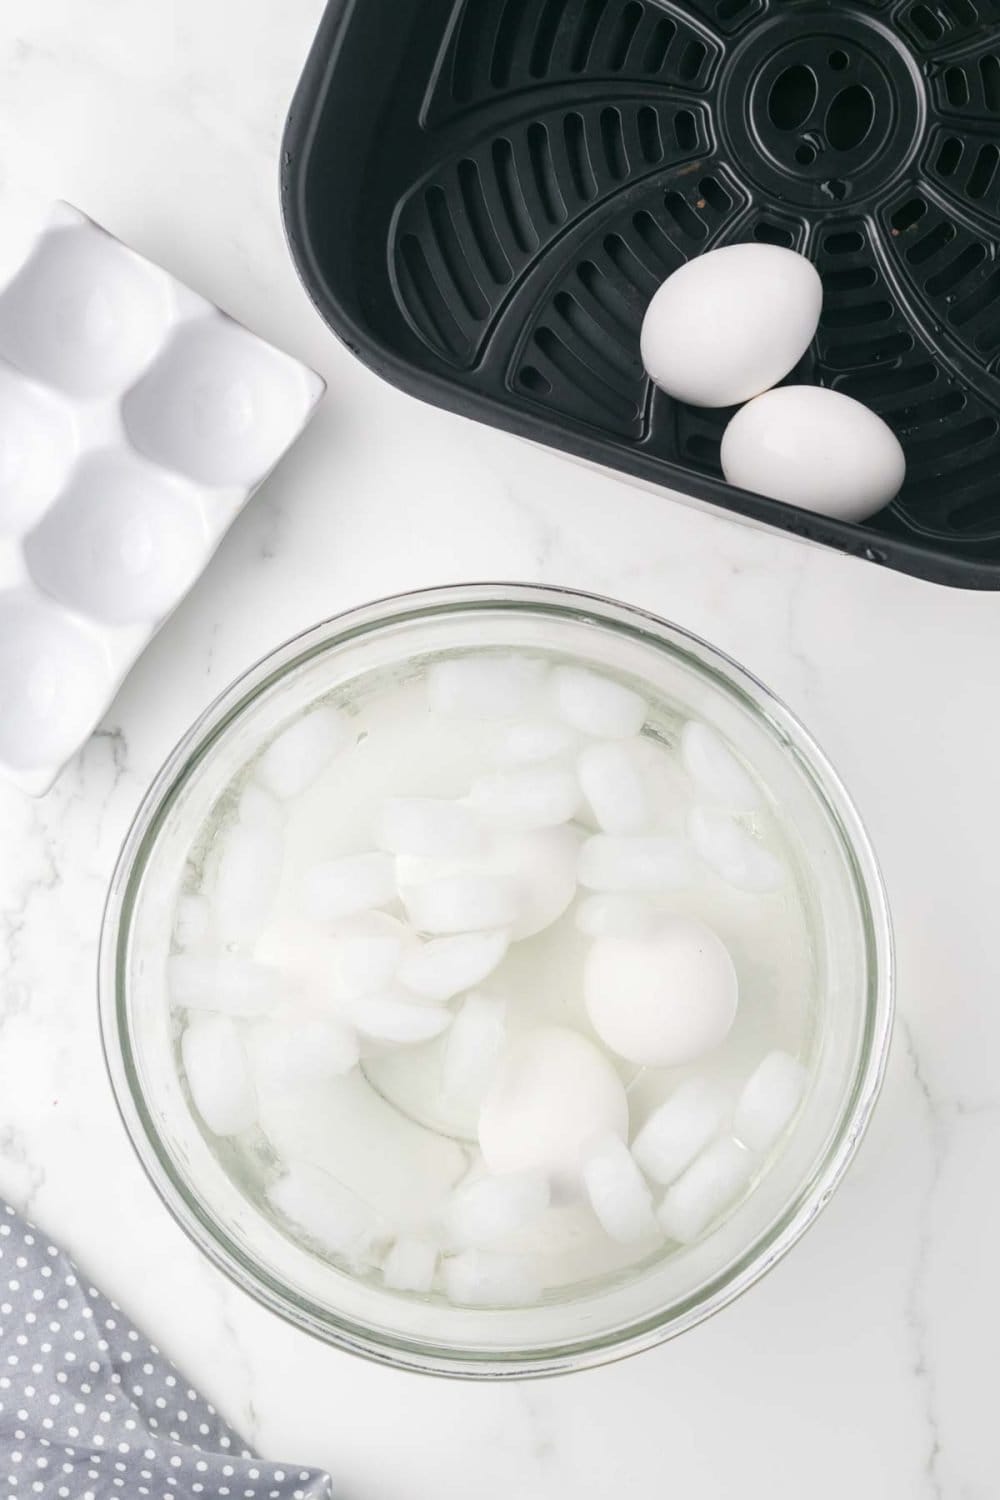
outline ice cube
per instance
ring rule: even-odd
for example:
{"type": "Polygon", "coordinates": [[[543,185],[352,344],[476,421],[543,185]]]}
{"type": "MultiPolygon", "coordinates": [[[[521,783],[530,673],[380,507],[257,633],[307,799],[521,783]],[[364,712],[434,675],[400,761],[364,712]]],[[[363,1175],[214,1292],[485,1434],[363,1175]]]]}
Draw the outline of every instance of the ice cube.
{"type": "Polygon", "coordinates": [[[624,1142],[617,1135],[605,1135],[590,1143],[584,1152],[582,1178],[592,1208],[606,1234],[618,1244],[631,1244],[656,1233],[656,1220],[653,1213],[652,1197],[640,1171],[624,1142]]]}
{"type": "Polygon", "coordinates": [[[483,1248],[497,1245],[544,1213],[550,1202],[550,1188],[546,1177],[538,1171],[523,1171],[494,1176],[486,1176],[459,1184],[442,1211],[442,1225],[450,1247],[456,1249],[483,1248]]]}
{"type": "Polygon", "coordinates": [[[534,764],[553,760],[573,752],[579,743],[579,735],[567,725],[545,720],[527,720],[500,727],[493,751],[494,759],[502,764],[515,765],[534,764]]]}
{"type": "Polygon", "coordinates": [[[214,906],[219,935],[223,943],[252,941],[257,935],[276,896],[281,877],[284,839],[279,829],[261,824],[251,825],[241,823],[224,833],[213,884],[214,906]]]}
{"type": "Polygon", "coordinates": [[[367,910],[374,910],[389,904],[397,898],[394,863],[390,856],[380,851],[346,856],[325,861],[314,866],[305,873],[302,884],[303,911],[312,921],[323,922],[334,921],[367,910]]]}
{"type": "Polygon", "coordinates": [[[488,868],[493,873],[511,878],[516,882],[519,901],[519,914],[513,925],[512,938],[517,941],[533,936],[556,922],[569,907],[577,888],[577,864],[582,837],[575,827],[563,826],[497,837],[487,859],[488,868]]]}
{"type": "Polygon", "coordinates": [[[294,1087],[258,1082],[261,1127],[279,1158],[315,1165],[360,1196],[400,1232],[421,1232],[467,1169],[466,1152],[459,1144],[421,1127],[376,1093],[360,1067],[340,1076],[294,1087]]]}
{"type": "Polygon", "coordinates": [[[610,892],[586,897],[579,903],[575,915],[575,923],[578,930],[586,936],[594,938],[607,936],[620,937],[644,936],[653,932],[664,915],[641,896],[610,892]]]}
{"type": "Polygon", "coordinates": [[[637,693],[600,674],[585,668],[561,665],[553,670],[550,681],[554,706],[560,719],[583,733],[604,739],[625,739],[639,734],[646,719],[647,705],[637,693]]]}
{"type": "Polygon", "coordinates": [[[274,1086],[294,1086],[304,1082],[315,1082],[343,1075],[355,1066],[359,1058],[358,1040],[352,1028],[335,1019],[291,1013],[275,1020],[255,1024],[250,1032],[248,1047],[255,1076],[274,1086]]]}
{"type": "Polygon", "coordinates": [[[493,1079],[506,1038],[506,1002],[501,999],[473,993],[466,998],[458,1011],[448,1036],[443,1059],[442,1090],[447,1099],[462,1107],[477,1111],[493,1079]]]}
{"type": "Polygon", "coordinates": [[[523,656],[493,656],[483,655],[448,659],[432,663],[426,674],[428,701],[432,711],[450,717],[486,720],[502,720],[530,712],[539,702],[547,669],[544,662],[523,656]]]}
{"type": "Polygon", "coordinates": [[[512,831],[525,831],[554,827],[570,821],[581,807],[581,794],[576,775],[571,769],[556,764],[518,768],[489,774],[476,779],[471,788],[469,804],[489,825],[512,831]]]}
{"type": "Polygon", "coordinates": [[[327,705],[307,713],[278,735],[263,753],[255,768],[255,777],[262,786],[281,800],[289,800],[307,789],[321,774],[335,754],[350,742],[351,734],[348,720],[337,710],[327,705]]]}
{"type": "Polygon", "coordinates": [[[607,834],[624,835],[641,833],[649,824],[650,811],[642,776],[636,762],[634,747],[626,742],[592,744],[581,752],[577,761],[577,773],[581,787],[599,827],[607,834]]]}
{"type": "Polygon", "coordinates": [[[752,1151],[764,1153],[769,1150],[779,1138],[798,1108],[806,1088],[807,1074],[801,1063],[784,1051],[776,1050],[767,1055],[750,1076],[738,1098],[734,1118],[733,1133],[737,1140],[752,1151]]]}
{"type": "Polygon", "coordinates": [[[383,803],[377,822],[375,838],[380,848],[398,855],[442,860],[463,859],[479,852],[483,845],[483,833],[478,819],[472,809],[458,802],[434,797],[390,797],[383,803]]]}
{"type": "Polygon", "coordinates": [[[330,988],[334,996],[351,998],[384,991],[392,982],[401,959],[409,944],[416,943],[413,936],[402,922],[383,912],[365,912],[342,920],[332,929],[328,946],[330,988]]]}
{"type": "Polygon", "coordinates": [[[628,1128],[628,1106],[621,1079],[607,1058],[589,1039],[567,1028],[543,1025],[515,1039],[506,1050],[479,1114],[479,1143],[488,1169],[497,1174],[535,1168],[551,1175],[578,1177],[581,1149],[594,1135],[612,1133],[624,1139],[628,1128]]]}
{"type": "Polygon", "coordinates": [[[171,956],[167,961],[168,985],[173,1003],[181,1007],[249,1017],[267,1014],[283,999],[288,998],[288,980],[271,970],[239,955],[206,955],[182,953],[171,956]]]}
{"type": "Polygon", "coordinates": [[[285,829],[287,819],[284,807],[273,795],[251,779],[246,784],[238,800],[237,809],[238,821],[248,826],[269,828],[279,832],[285,829]]]}
{"type": "Polygon", "coordinates": [[[427,1043],[414,1046],[369,1041],[364,1046],[363,1073],[373,1087],[398,1110],[411,1120],[444,1138],[454,1140],[475,1140],[478,1111],[446,1096],[443,1087],[443,1062],[452,1027],[427,1043]]]}
{"type": "Polygon", "coordinates": [[[592,890],[618,892],[672,891],[683,888],[691,882],[692,862],[687,848],[680,839],[670,835],[628,836],[597,834],[585,840],[580,850],[577,874],[580,884],[592,890]]]}
{"type": "Polygon", "coordinates": [[[396,989],[384,993],[363,995],[344,1002],[345,1013],[363,1037],[380,1042],[408,1045],[426,1042],[440,1035],[452,1023],[453,1013],[445,1007],[423,1003],[404,990],[396,989]]]}
{"type": "Polygon", "coordinates": [[[681,762],[703,796],[735,812],[751,812],[758,809],[762,802],[760,790],[750,775],[718,733],[708,725],[693,720],[685,724],[680,737],[681,762]]]}
{"type": "Polygon", "coordinates": [[[180,949],[187,951],[204,947],[210,937],[212,920],[211,904],[203,894],[188,893],[180,897],[175,911],[173,935],[176,946],[180,949]]]}
{"type": "Polygon", "coordinates": [[[677,759],[659,742],[651,737],[643,736],[629,743],[634,752],[635,762],[639,770],[649,811],[649,832],[683,834],[684,820],[692,799],[689,779],[677,759]]]}
{"type": "Polygon", "coordinates": [[[520,914],[519,890],[516,880],[500,875],[471,873],[427,881],[422,884],[402,888],[400,894],[412,926],[420,932],[443,935],[514,926],[520,914]]]}
{"type": "Polygon", "coordinates": [[[429,1241],[412,1236],[406,1236],[396,1240],[383,1261],[382,1274],[384,1284],[391,1289],[425,1294],[431,1291],[438,1259],[438,1248],[429,1241]]]}
{"type": "Polygon", "coordinates": [[[286,1173],[267,1189],[267,1198],[276,1212],[326,1251],[358,1264],[370,1263],[377,1259],[376,1245],[385,1236],[385,1226],[376,1211],[354,1192],[320,1169],[307,1162],[288,1163],[286,1173]]]}
{"type": "Polygon", "coordinates": [[[404,953],[395,976],[405,988],[427,1000],[446,1001],[482,982],[501,962],[509,946],[510,936],[506,929],[491,932],[463,934],[430,940],[404,953]]]}
{"type": "Polygon", "coordinates": [[[191,1019],[181,1038],[181,1052],[185,1075],[194,1105],[204,1122],[215,1135],[225,1137],[236,1135],[252,1127],[257,1119],[257,1104],[246,1050],[238,1028],[228,1016],[206,1015],[191,1019]]]}
{"type": "Polygon", "coordinates": [[[781,862],[747,830],[726,813],[717,809],[698,806],[691,810],[688,819],[688,831],[693,847],[702,860],[727,883],[744,891],[763,894],[775,891],[784,883],[785,873],[781,862]]]}
{"type": "Polygon", "coordinates": [[[218,957],[184,953],[169,956],[166,965],[167,983],[173,1005],[182,1007],[206,1008],[206,1001],[211,1000],[217,987],[218,957]]]}
{"type": "Polygon", "coordinates": [[[394,858],[394,872],[397,890],[405,886],[426,884],[430,881],[444,879],[465,874],[472,868],[478,867],[481,861],[432,859],[413,856],[400,855],[394,858]]]}
{"type": "Polygon", "coordinates": [[[653,1110],[633,1141],[632,1153],[643,1172],[654,1181],[665,1186],[674,1181],[722,1128],[725,1123],[729,1105],[725,1092],[718,1086],[700,1078],[692,1078],[680,1084],[665,1101],[653,1110]]]}
{"type": "Polygon", "coordinates": [[[738,1198],[746,1186],[754,1168],[754,1157],[733,1139],[721,1136],[708,1146],[667,1190],[658,1211],[659,1223],[669,1239],[685,1244],[692,1243],[738,1198]]]}
{"type": "Polygon", "coordinates": [[[478,1249],[469,1249],[456,1256],[446,1258],[442,1264],[445,1289],[448,1298],[453,1304],[477,1307],[513,1307],[529,1305],[538,1301],[543,1290],[537,1267],[529,1257],[478,1249]]]}

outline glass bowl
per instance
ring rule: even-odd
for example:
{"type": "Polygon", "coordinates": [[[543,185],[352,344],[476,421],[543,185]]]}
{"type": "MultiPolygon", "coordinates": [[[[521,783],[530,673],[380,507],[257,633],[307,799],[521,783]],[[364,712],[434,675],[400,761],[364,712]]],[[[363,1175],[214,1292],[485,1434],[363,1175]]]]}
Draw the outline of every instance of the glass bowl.
{"type": "Polygon", "coordinates": [[[106,1058],[119,1108],[139,1158],[163,1201],[202,1251],[246,1291],[291,1322],[330,1343],[399,1367],[467,1377],[510,1377],[563,1372],[608,1361],[664,1341],[716,1312],[757,1281],[797,1240],[827,1201],[857,1148],[882,1082],[892,1018],[892,940],[886,900],[876,861],[857,813],[829,763],[796,719],[741,667],[688,633],[640,610],[570,591],[532,586],[469,585],[396,597],[339,616],[278,649],[225,692],[178,745],[153,783],[125,843],[107,899],[100,958],[101,1021],[106,1058]],[[669,742],[688,715],[713,723],[757,771],[789,830],[791,861],[809,923],[815,973],[813,1082],[784,1147],[751,1195],[705,1240],[602,1285],[555,1294],[532,1308],[473,1310],[400,1295],[348,1276],[288,1237],[236,1185],[200,1130],[178,1076],[165,970],[175,897],[197,832],[234,775],[284,721],[327,694],[348,706],[361,681],[404,677],[434,655],[488,646],[534,649],[578,657],[644,689],[658,732],[669,742]]]}

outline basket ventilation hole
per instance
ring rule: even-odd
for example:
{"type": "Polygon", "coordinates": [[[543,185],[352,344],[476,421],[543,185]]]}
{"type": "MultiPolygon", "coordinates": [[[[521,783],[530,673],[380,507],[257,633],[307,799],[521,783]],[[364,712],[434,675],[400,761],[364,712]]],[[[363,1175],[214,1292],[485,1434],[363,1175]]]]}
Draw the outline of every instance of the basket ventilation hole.
{"type": "Polygon", "coordinates": [[[870,266],[861,266],[832,271],[827,274],[825,285],[828,291],[843,293],[862,289],[875,285],[878,279],[875,269],[870,266]]]}
{"type": "Polygon", "coordinates": [[[898,233],[902,233],[914,227],[919,220],[924,216],[927,210],[926,204],[921,199],[911,199],[902,205],[893,215],[891,221],[892,229],[898,233]]]}
{"type": "Polygon", "coordinates": [[[676,24],[668,16],[658,21],[649,39],[641,65],[643,72],[653,74],[658,73],[665,63],[670,45],[676,33],[676,24]]]}
{"type": "Polygon", "coordinates": [[[619,110],[611,105],[602,110],[600,119],[602,142],[608,170],[614,180],[621,181],[628,175],[629,163],[625,142],[622,120],[619,110]]]}
{"type": "Polygon", "coordinates": [[[970,26],[978,23],[980,19],[976,6],[969,0],[948,0],[948,6],[955,21],[958,26],[970,26]]]}
{"type": "Polygon", "coordinates": [[[529,72],[533,78],[544,78],[548,73],[551,63],[553,49],[556,41],[563,8],[559,0],[555,4],[551,3],[542,8],[537,27],[529,65],[529,72]]]}
{"type": "Polygon", "coordinates": [[[826,115],[825,132],[830,145],[837,151],[845,152],[856,148],[866,137],[871,129],[874,119],[874,101],[869,91],[860,85],[854,84],[843,89],[834,98],[826,115]]]}
{"type": "Polygon", "coordinates": [[[513,72],[518,41],[528,0],[511,0],[502,13],[497,30],[490,70],[490,82],[495,89],[503,89],[510,83],[513,72]]]}
{"type": "Polygon", "coordinates": [[[693,40],[688,42],[681,57],[678,67],[679,76],[682,82],[692,82],[697,77],[707,55],[707,48],[701,41],[693,40]]]}
{"type": "Polygon", "coordinates": [[[715,178],[708,177],[701,180],[699,188],[700,197],[698,207],[707,206],[715,212],[725,214],[732,207],[732,200],[724,188],[715,178]]]}
{"type": "Polygon", "coordinates": [[[571,67],[574,72],[582,72],[587,66],[596,34],[606,8],[605,0],[591,0],[590,4],[585,4],[581,8],[571,59],[571,67]]]}
{"type": "Polygon", "coordinates": [[[686,151],[695,149],[698,141],[698,132],[695,117],[689,110],[680,110],[675,118],[674,125],[675,137],[679,148],[686,151]]]}
{"type": "Polygon", "coordinates": [[[758,223],[754,230],[754,239],[758,242],[791,248],[794,242],[794,236],[791,230],[783,226],[770,223],[766,220],[758,223]]]}
{"type": "Polygon", "coordinates": [[[664,149],[659,117],[656,110],[650,106],[644,106],[639,109],[637,116],[637,130],[640,148],[644,159],[649,165],[655,165],[663,159],[664,149]]]}
{"type": "Polygon", "coordinates": [[[941,39],[945,29],[941,21],[927,5],[918,5],[913,10],[910,17],[912,25],[927,42],[935,42],[941,39]]]}
{"type": "Polygon", "coordinates": [[[803,65],[795,64],[782,71],[773,83],[768,98],[768,114],[775,127],[784,132],[794,131],[802,125],[815,107],[818,91],[817,81],[812,71],[803,65]]]}
{"type": "Polygon", "coordinates": [[[985,106],[992,113],[1000,112],[1000,58],[994,55],[986,55],[981,58],[979,63],[985,106]]]}
{"type": "Polygon", "coordinates": [[[706,227],[679,192],[669,192],[665,198],[665,208],[681,232],[687,237],[699,241],[705,238],[708,232],[706,227]]]}
{"type": "Polygon", "coordinates": [[[956,237],[957,231],[952,223],[945,221],[941,221],[907,250],[907,260],[914,265],[920,265],[933,257],[956,237]]]}
{"type": "Polygon", "coordinates": [[[832,234],[825,241],[825,248],[828,253],[833,255],[852,254],[857,253],[864,249],[865,243],[863,234],[858,231],[844,231],[832,234]]]}
{"type": "Polygon", "coordinates": [[[969,103],[969,86],[965,73],[961,68],[953,67],[947,70],[945,74],[945,90],[948,101],[953,107],[963,107],[969,103]]]}
{"type": "Polygon", "coordinates": [[[985,246],[976,242],[968,246],[938,272],[927,279],[926,288],[929,295],[935,296],[941,295],[949,291],[985,260],[986,256],[985,246]]]}
{"type": "Polygon", "coordinates": [[[520,382],[524,388],[534,395],[543,396],[551,395],[552,389],[551,383],[546,378],[535,366],[527,365],[522,368],[519,375],[520,382]]]}
{"type": "Polygon", "coordinates": [[[981,147],[967,185],[968,196],[976,201],[983,198],[991,185],[1000,159],[1000,152],[995,145],[990,144],[981,147]]]}
{"type": "Polygon", "coordinates": [[[622,10],[610,49],[609,64],[612,71],[619,71],[624,68],[636,32],[643,18],[643,6],[636,0],[629,0],[622,10]]]}
{"type": "Polygon", "coordinates": [[[509,227],[517,250],[523,255],[529,254],[538,246],[538,237],[523,197],[511,142],[506,137],[498,137],[493,144],[492,154],[498,192],[503,209],[505,222],[509,227]]]}

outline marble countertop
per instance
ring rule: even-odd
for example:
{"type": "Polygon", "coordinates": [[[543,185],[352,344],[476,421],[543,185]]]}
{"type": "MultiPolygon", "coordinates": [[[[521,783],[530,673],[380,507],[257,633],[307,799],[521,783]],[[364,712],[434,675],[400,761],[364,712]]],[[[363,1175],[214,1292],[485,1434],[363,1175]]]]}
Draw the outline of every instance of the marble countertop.
{"type": "Polygon", "coordinates": [[[1000,1264],[1000,946],[998,598],[950,592],[702,513],[423,406],[379,383],[333,341],[307,303],[282,242],[276,183],[280,130],[323,0],[172,0],[4,0],[0,22],[0,256],[14,255],[19,231],[49,198],[64,197],[328,378],[330,392],[310,430],[238,521],[200,584],[140,661],[94,738],[43,802],[0,786],[0,1190],[60,1239],[266,1455],[327,1466],[344,1500],[607,1500],[610,1495],[787,1500],[985,1500],[996,1493],[994,1351],[999,1339],[995,1268],[1000,1264]],[[885,870],[898,936],[899,1018],[885,1090],[867,1141],[829,1209],[774,1274],[719,1317],[662,1349],[599,1371],[541,1383],[476,1386],[392,1373],[317,1345],[249,1301],[200,1258],[147,1185],[119,1124],[101,1061],[94,993],[95,952],[106,881],[144,787],[187,724],[231,679],[280,640],[346,607],[402,589],[480,578],[542,580],[616,596],[674,619],[741,659],[802,716],[842,773],[868,823],[885,870]]]}

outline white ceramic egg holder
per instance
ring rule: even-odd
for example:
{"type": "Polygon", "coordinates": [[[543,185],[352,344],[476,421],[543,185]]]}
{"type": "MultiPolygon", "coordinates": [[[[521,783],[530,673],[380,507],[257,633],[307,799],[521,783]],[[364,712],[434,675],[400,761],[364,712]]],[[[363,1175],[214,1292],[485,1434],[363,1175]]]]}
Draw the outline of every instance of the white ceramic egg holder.
{"type": "Polygon", "coordinates": [[[202,571],[239,510],[305,426],[325,387],[320,377],[254,335],[68,205],[59,203],[0,297],[0,771],[29,793],[42,794],[97,724],[137,656],[202,571]]]}

